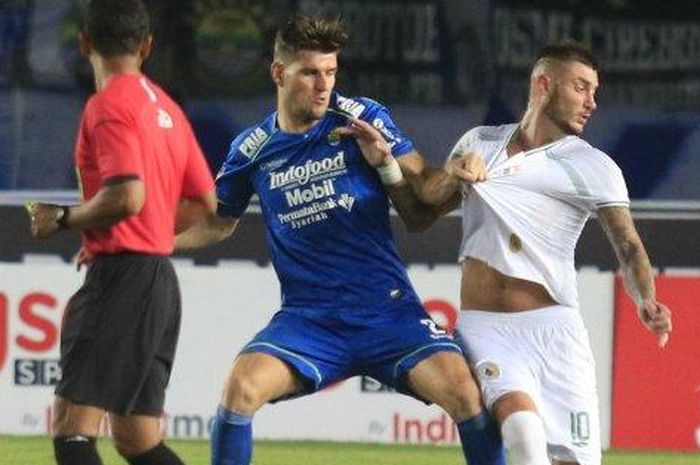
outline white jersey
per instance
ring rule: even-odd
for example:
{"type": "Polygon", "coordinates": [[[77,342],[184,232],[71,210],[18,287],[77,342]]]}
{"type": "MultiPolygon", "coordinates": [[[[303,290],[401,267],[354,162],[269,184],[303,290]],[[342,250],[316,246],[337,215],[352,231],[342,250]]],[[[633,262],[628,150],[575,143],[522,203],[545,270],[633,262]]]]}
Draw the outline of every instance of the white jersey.
{"type": "Polygon", "coordinates": [[[450,156],[474,151],[484,157],[489,180],[464,187],[462,206],[463,222],[463,237],[460,249],[460,260],[471,257],[482,261],[505,275],[538,283],[545,287],[554,300],[563,305],[578,306],[574,252],[580,234],[591,212],[606,206],[630,206],[625,182],[620,169],[607,155],[576,136],[566,136],[550,144],[507,157],[506,148],[518,125],[511,125],[477,127],[469,131],[457,142],[450,156]]]}

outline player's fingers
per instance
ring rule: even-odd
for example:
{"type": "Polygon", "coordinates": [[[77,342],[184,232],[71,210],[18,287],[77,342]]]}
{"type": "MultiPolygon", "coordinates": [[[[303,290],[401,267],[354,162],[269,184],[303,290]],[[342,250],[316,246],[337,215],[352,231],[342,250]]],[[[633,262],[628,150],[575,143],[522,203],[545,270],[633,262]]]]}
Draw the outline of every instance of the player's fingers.
{"type": "Polygon", "coordinates": [[[672,327],[670,319],[657,318],[653,318],[646,321],[645,325],[649,331],[654,333],[660,336],[663,334],[667,334],[672,331],[672,327]]]}
{"type": "Polygon", "coordinates": [[[383,138],[379,131],[375,127],[368,123],[362,120],[358,119],[354,119],[351,123],[351,127],[353,127],[359,130],[359,132],[365,135],[369,138],[376,139],[383,139],[383,138]]]}
{"type": "Polygon", "coordinates": [[[457,178],[463,181],[469,182],[473,182],[474,178],[470,170],[466,169],[459,164],[455,164],[452,168],[452,174],[457,178]]]}
{"type": "Polygon", "coordinates": [[[664,304],[660,302],[656,304],[656,312],[661,314],[666,315],[670,318],[672,313],[669,307],[664,304]]]}
{"type": "Polygon", "coordinates": [[[345,126],[341,127],[335,128],[333,132],[338,135],[342,137],[347,136],[355,136],[358,132],[356,128],[349,126],[345,126]]]}
{"type": "Polygon", "coordinates": [[[663,332],[665,333],[660,334],[658,340],[658,345],[660,348],[664,348],[667,344],[669,340],[669,333],[667,332],[663,332]]]}

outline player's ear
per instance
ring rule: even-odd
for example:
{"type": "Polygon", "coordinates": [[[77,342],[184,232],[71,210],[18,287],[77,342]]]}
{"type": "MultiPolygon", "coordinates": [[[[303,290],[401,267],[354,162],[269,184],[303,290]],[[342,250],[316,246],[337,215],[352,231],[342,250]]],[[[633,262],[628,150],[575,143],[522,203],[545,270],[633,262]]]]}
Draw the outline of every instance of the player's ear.
{"type": "Polygon", "coordinates": [[[272,79],[278,87],[283,87],[284,83],[284,64],[278,61],[273,61],[270,68],[271,75],[272,79]]]}
{"type": "Polygon", "coordinates": [[[537,86],[540,90],[541,94],[546,95],[550,93],[552,85],[552,79],[548,74],[542,73],[537,78],[537,86]]]}

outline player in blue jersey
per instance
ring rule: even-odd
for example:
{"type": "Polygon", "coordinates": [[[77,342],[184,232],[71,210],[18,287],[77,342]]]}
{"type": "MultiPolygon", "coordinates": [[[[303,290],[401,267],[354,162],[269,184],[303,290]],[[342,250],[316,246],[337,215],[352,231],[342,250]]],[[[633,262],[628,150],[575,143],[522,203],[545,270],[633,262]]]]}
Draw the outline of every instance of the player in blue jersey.
{"type": "Polygon", "coordinates": [[[348,38],[338,22],[295,15],[277,32],[271,75],[277,87],[277,111],[235,138],[217,179],[218,215],[178,235],[177,247],[190,248],[221,240],[232,234],[252,195],[258,194],[267,229],[267,239],[282,291],[281,309],[239,354],[228,376],[212,432],[212,465],[248,465],[252,456],[252,415],[267,402],[305,395],[352,376],[367,375],[419,399],[440,405],[455,421],[469,465],[504,464],[499,434],[483,409],[478,390],[459,345],[427,315],[410,282],[391,235],[387,192],[410,228],[424,226],[429,208],[416,202],[396,160],[405,158],[414,164],[422,162],[411,141],[398,130],[385,106],[366,98],[346,98],[334,92],[338,53],[348,38]],[[371,127],[378,129],[384,138],[373,140],[371,127]]]}

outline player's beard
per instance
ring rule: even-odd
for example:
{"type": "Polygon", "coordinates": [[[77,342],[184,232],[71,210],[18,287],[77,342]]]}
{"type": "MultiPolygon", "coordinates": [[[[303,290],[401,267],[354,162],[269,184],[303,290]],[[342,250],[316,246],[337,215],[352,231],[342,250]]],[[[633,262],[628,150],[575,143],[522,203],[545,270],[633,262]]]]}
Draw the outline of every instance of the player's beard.
{"type": "Polygon", "coordinates": [[[322,109],[315,109],[312,104],[304,108],[300,108],[295,114],[295,118],[298,122],[309,125],[313,125],[324,117],[328,108],[327,104],[322,109]]]}
{"type": "Polygon", "coordinates": [[[582,132],[582,127],[580,128],[571,123],[574,116],[571,115],[572,112],[566,109],[563,104],[560,94],[555,91],[550,98],[544,109],[544,114],[565,134],[579,136],[582,132]]]}

